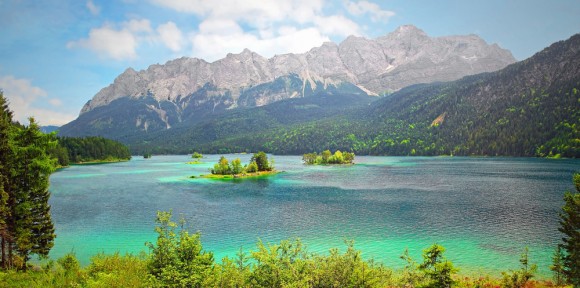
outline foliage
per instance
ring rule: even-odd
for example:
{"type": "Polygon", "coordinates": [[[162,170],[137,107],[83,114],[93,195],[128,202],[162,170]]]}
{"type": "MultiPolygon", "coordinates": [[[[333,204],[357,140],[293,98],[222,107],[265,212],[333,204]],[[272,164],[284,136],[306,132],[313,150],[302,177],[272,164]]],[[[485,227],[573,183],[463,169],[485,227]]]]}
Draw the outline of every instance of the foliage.
{"type": "Polygon", "coordinates": [[[268,161],[267,155],[263,152],[258,152],[252,156],[249,164],[244,167],[242,167],[241,159],[237,158],[231,161],[231,162],[222,155],[218,161],[210,171],[212,174],[219,175],[236,175],[240,174],[260,172],[265,171],[273,171],[274,168],[272,162],[268,161]]]}
{"type": "Polygon", "coordinates": [[[456,282],[452,279],[452,275],[458,270],[454,268],[452,263],[446,260],[443,255],[445,248],[437,244],[434,244],[423,252],[423,256],[424,262],[419,266],[419,270],[421,270],[430,281],[423,287],[434,287],[439,288],[450,287],[456,282]]]}
{"type": "Polygon", "coordinates": [[[352,164],[355,156],[354,153],[346,152],[342,152],[338,149],[333,155],[330,150],[325,150],[319,155],[316,153],[308,153],[303,155],[303,162],[308,165],[321,164],[352,164]]]}
{"type": "Polygon", "coordinates": [[[192,154],[192,158],[195,159],[199,159],[203,158],[203,155],[197,152],[195,152],[192,154]]]}
{"type": "Polygon", "coordinates": [[[86,269],[86,274],[88,275],[87,286],[90,287],[140,287],[153,286],[149,284],[155,283],[152,277],[148,273],[146,255],[135,256],[130,254],[122,256],[118,252],[111,255],[106,255],[102,253],[96,255],[92,257],[89,265],[86,269]]]}
{"type": "Polygon", "coordinates": [[[1,264],[3,268],[12,268],[27,269],[27,263],[32,254],[41,257],[47,256],[53,245],[55,234],[48,201],[50,194],[48,190],[50,174],[54,172],[57,164],[55,159],[47,152],[58,145],[53,134],[43,134],[33,118],[29,118],[30,125],[24,126],[12,122],[12,113],[9,109],[6,100],[0,90],[0,153],[0,205],[0,244],[1,264]]]}
{"type": "Polygon", "coordinates": [[[573,176],[573,180],[576,191],[575,193],[567,192],[565,193],[564,198],[565,203],[560,214],[560,226],[559,231],[563,234],[562,241],[559,245],[563,251],[562,263],[563,265],[563,272],[568,282],[576,287],[580,286],[580,173],[575,173],[573,176]]]}
{"type": "Polygon", "coordinates": [[[242,161],[238,158],[237,158],[233,160],[232,160],[231,164],[231,168],[232,174],[238,174],[242,173],[243,169],[241,162],[242,161]]]}
{"type": "Polygon", "coordinates": [[[257,171],[269,171],[273,170],[273,165],[268,160],[268,158],[265,152],[260,151],[260,152],[254,154],[251,159],[250,162],[255,162],[258,168],[257,171]]]}
{"type": "Polygon", "coordinates": [[[151,251],[151,255],[148,264],[148,271],[162,286],[183,287],[202,287],[202,281],[210,274],[213,263],[213,253],[203,251],[199,233],[190,234],[184,227],[185,223],[183,219],[180,222],[180,229],[177,231],[178,224],[171,221],[172,212],[157,212],[156,223],[159,225],[154,229],[158,235],[156,244],[148,243],[147,245],[151,251]]]}
{"type": "Polygon", "coordinates": [[[558,244],[557,248],[554,253],[552,260],[552,264],[549,269],[553,271],[553,279],[556,286],[562,286],[564,283],[564,265],[563,263],[565,255],[564,254],[561,246],[559,245],[558,244]]]}
{"type": "Polygon", "coordinates": [[[425,276],[419,271],[419,265],[410,257],[408,249],[405,249],[404,253],[399,257],[406,263],[403,270],[400,274],[400,278],[399,281],[402,285],[410,287],[417,287],[418,283],[420,283],[424,280],[425,276]]]}
{"type": "Polygon", "coordinates": [[[253,161],[249,163],[246,167],[246,172],[249,173],[253,173],[258,172],[258,167],[256,163],[256,162],[253,161]]]}
{"type": "MultiPolygon", "coordinates": [[[[68,166],[69,162],[76,163],[103,161],[118,161],[131,159],[131,155],[129,151],[128,147],[116,141],[100,137],[89,137],[78,138],[70,137],[59,137],[57,138],[59,145],[54,149],[50,151],[52,156],[58,158],[60,166],[68,166]]],[[[144,158],[148,158],[147,155],[144,154],[144,158]]]]}
{"type": "Polygon", "coordinates": [[[525,287],[529,280],[534,277],[537,267],[535,264],[529,264],[529,252],[527,247],[525,247],[524,251],[521,255],[519,262],[520,262],[521,266],[520,270],[513,271],[507,272],[502,272],[502,287],[516,288],[525,287]]]}
{"type": "Polygon", "coordinates": [[[213,169],[211,169],[211,173],[213,174],[224,175],[231,174],[231,170],[232,170],[229,164],[229,161],[223,156],[222,155],[216,164],[215,164],[213,169]]]}

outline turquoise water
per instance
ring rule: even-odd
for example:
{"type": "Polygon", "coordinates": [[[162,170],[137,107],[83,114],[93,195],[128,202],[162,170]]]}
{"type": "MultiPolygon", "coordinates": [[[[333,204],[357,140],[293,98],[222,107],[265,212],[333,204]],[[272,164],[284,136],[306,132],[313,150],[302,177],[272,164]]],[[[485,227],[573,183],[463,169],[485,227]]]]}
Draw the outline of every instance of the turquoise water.
{"type": "MultiPolygon", "coordinates": [[[[73,250],[83,264],[87,264],[90,256],[100,252],[132,252],[146,251],[144,242],[156,240],[153,230],[156,211],[172,209],[177,218],[182,214],[188,221],[191,231],[201,231],[204,248],[214,252],[217,260],[227,255],[234,256],[241,245],[246,250],[253,249],[259,237],[267,243],[299,236],[312,252],[325,252],[332,247],[344,248],[344,239],[355,239],[355,245],[367,259],[373,258],[397,269],[404,264],[399,258],[406,247],[419,262],[421,250],[436,242],[447,248],[447,255],[465,274],[490,273],[498,275],[500,271],[517,268],[519,256],[524,248],[529,246],[531,262],[538,263],[542,277],[549,277],[550,258],[559,239],[558,218],[564,191],[574,189],[570,179],[573,171],[580,170],[580,161],[520,158],[402,157],[357,157],[355,166],[303,166],[299,156],[274,156],[277,169],[286,171],[268,178],[227,181],[187,178],[192,175],[206,174],[221,155],[209,155],[198,165],[185,164],[192,159],[186,156],[156,156],[146,160],[139,157],[127,162],[102,165],[76,166],[61,170],[51,176],[51,205],[57,236],[51,257],[56,258],[73,250]]],[[[225,155],[229,160],[238,157],[246,163],[251,155],[225,155]]]]}

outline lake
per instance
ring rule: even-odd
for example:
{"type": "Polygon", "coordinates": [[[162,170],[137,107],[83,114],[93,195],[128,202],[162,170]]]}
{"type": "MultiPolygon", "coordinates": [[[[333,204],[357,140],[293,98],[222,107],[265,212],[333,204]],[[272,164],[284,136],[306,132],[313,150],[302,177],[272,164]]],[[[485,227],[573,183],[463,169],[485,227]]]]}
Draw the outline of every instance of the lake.
{"type": "MultiPolygon", "coordinates": [[[[529,246],[531,262],[538,264],[540,277],[551,277],[548,269],[554,249],[560,238],[558,218],[564,192],[574,189],[571,179],[572,173],[580,169],[580,160],[555,160],[527,158],[407,157],[384,157],[356,156],[356,166],[304,166],[300,156],[273,156],[276,168],[285,172],[267,178],[234,180],[188,179],[192,175],[206,174],[221,155],[206,155],[201,165],[186,164],[192,158],[184,156],[154,156],[150,159],[135,158],[128,162],[110,164],[73,166],[59,171],[51,176],[51,207],[57,235],[50,257],[57,258],[73,250],[84,265],[88,264],[90,256],[100,252],[112,253],[116,251],[136,253],[147,250],[144,243],[155,240],[154,225],[156,210],[172,210],[176,221],[181,214],[188,222],[190,231],[201,231],[204,248],[214,252],[216,261],[227,255],[234,256],[241,246],[247,251],[254,248],[258,239],[273,243],[296,237],[301,238],[311,252],[325,253],[331,247],[345,248],[344,239],[355,239],[355,248],[362,250],[363,257],[380,261],[393,268],[401,268],[404,263],[399,257],[407,247],[416,261],[421,262],[421,251],[436,242],[447,248],[446,255],[465,274],[491,273],[499,277],[501,271],[518,268],[518,259],[524,248],[529,246]]],[[[246,164],[251,155],[225,155],[229,159],[239,158],[246,164]]]]}

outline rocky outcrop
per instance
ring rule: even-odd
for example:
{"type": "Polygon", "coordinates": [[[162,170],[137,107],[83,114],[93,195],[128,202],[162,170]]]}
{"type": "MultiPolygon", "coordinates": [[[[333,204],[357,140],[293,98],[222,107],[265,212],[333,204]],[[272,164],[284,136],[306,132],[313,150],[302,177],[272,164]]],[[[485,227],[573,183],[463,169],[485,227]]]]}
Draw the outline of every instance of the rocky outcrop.
{"type": "Polygon", "coordinates": [[[147,69],[138,72],[130,68],[117,77],[112,84],[98,92],[81,110],[81,114],[106,105],[120,98],[135,98],[152,97],[158,101],[170,101],[185,109],[192,103],[222,101],[229,109],[247,105],[263,105],[287,98],[302,97],[320,88],[337,87],[345,83],[350,83],[371,96],[398,90],[412,84],[454,80],[467,75],[498,70],[515,61],[510,52],[494,44],[490,45],[476,35],[439,37],[433,39],[416,27],[408,25],[399,27],[393,32],[383,37],[372,39],[351,36],[338,45],[328,42],[303,54],[292,54],[278,55],[268,59],[246,49],[239,54],[229,54],[223,59],[210,63],[200,59],[185,57],[170,61],[163,65],[152,65],[147,69]],[[238,101],[244,92],[257,86],[274,83],[278,78],[296,74],[302,83],[302,86],[291,85],[291,90],[278,91],[253,95],[258,99],[238,101]],[[198,99],[194,101],[181,101],[195,94],[217,99],[198,99]],[[213,89],[204,93],[197,93],[210,85],[213,89]]]}

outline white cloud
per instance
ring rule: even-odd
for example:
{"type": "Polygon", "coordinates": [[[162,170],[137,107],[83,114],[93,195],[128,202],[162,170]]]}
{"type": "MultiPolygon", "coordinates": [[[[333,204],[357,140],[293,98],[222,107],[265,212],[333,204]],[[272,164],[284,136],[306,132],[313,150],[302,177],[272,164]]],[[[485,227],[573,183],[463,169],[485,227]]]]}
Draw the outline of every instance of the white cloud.
{"type": "Polygon", "coordinates": [[[318,17],[314,19],[314,22],[320,31],[325,34],[335,35],[342,36],[348,36],[352,35],[359,36],[361,35],[360,29],[358,24],[347,18],[341,15],[333,15],[335,16],[323,17],[318,17]]]}
{"type": "Polygon", "coordinates": [[[368,1],[363,0],[356,2],[347,2],[346,5],[347,10],[353,15],[358,16],[365,14],[370,14],[372,22],[377,22],[382,21],[386,22],[396,14],[391,11],[381,9],[380,6],[375,3],[372,3],[368,1]]]}
{"type": "Polygon", "coordinates": [[[69,42],[67,44],[67,48],[74,48],[78,47],[90,49],[105,58],[111,58],[115,60],[133,59],[137,57],[136,50],[138,43],[137,37],[128,29],[126,27],[118,30],[110,24],[106,24],[99,28],[95,28],[90,30],[88,38],[69,42]]]}
{"type": "Polygon", "coordinates": [[[176,25],[175,23],[171,22],[166,23],[158,26],[157,30],[160,39],[163,44],[167,47],[174,52],[177,52],[181,50],[184,39],[183,35],[180,29],[176,25]]]}
{"type": "Polygon", "coordinates": [[[244,32],[242,28],[233,21],[224,21],[210,20],[206,23],[201,23],[200,28],[200,33],[195,34],[191,39],[193,50],[193,54],[197,57],[210,61],[214,61],[224,57],[228,53],[237,53],[247,48],[265,57],[270,57],[276,54],[295,53],[302,53],[307,51],[316,46],[319,46],[330,39],[314,27],[299,29],[288,26],[284,26],[275,31],[269,31],[268,35],[263,34],[259,35],[244,32]]]}
{"type": "Polygon", "coordinates": [[[321,12],[323,5],[323,0],[298,0],[276,1],[250,0],[221,0],[218,5],[215,1],[199,0],[149,0],[153,3],[179,12],[196,14],[202,16],[210,18],[216,18],[231,19],[236,21],[243,20],[254,25],[263,26],[259,23],[266,24],[276,21],[280,21],[291,17],[301,24],[307,22],[313,17],[321,12]]]}
{"type": "Polygon", "coordinates": [[[88,0],[86,4],[87,7],[90,12],[94,15],[98,15],[100,12],[100,7],[96,6],[92,0],[88,0]]]}
{"type": "MultiPolygon", "coordinates": [[[[14,112],[14,119],[22,123],[28,123],[27,118],[33,116],[42,125],[63,125],[77,118],[74,114],[64,113],[47,109],[35,107],[35,103],[46,101],[48,95],[46,91],[38,87],[33,86],[29,79],[18,79],[12,76],[4,76],[0,78],[0,86],[4,92],[4,96],[9,100],[9,108],[14,112]]],[[[54,98],[47,100],[52,106],[59,106],[62,102],[58,99],[54,98]]]]}
{"type": "Polygon", "coordinates": [[[325,16],[323,12],[324,0],[298,0],[276,1],[250,0],[221,0],[217,6],[213,1],[194,0],[190,1],[174,0],[149,0],[160,6],[184,13],[196,14],[202,18],[197,30],[190,33],[193,56],[213,61],[223,57],[228,53],[237,53],[247,48],[269,58],[275,54],[294,53],[302,53],[327,41],[333,36],[345,37],[349,35],[361,35],[361,30],[359,25],[346,17],[340,15],[332,16],[325,16]]]}
{"type": "Polygon", "coordinates": [[[180,29],[172,21],[159,25],[156,30],[152,29],[151,22],[147,19],[133,19],[117,25],[113,23],[106,23],[101,27],[91,29],[87,38],[71,41],[67,43],[67,48],[85,48],[91,50],[104,58],[109,58],[115,60],[129,60],[138,58],[137,50],[144,41],[151,44],[160,42],[174,52],[180,51],[185,40],[180,29]]]}

